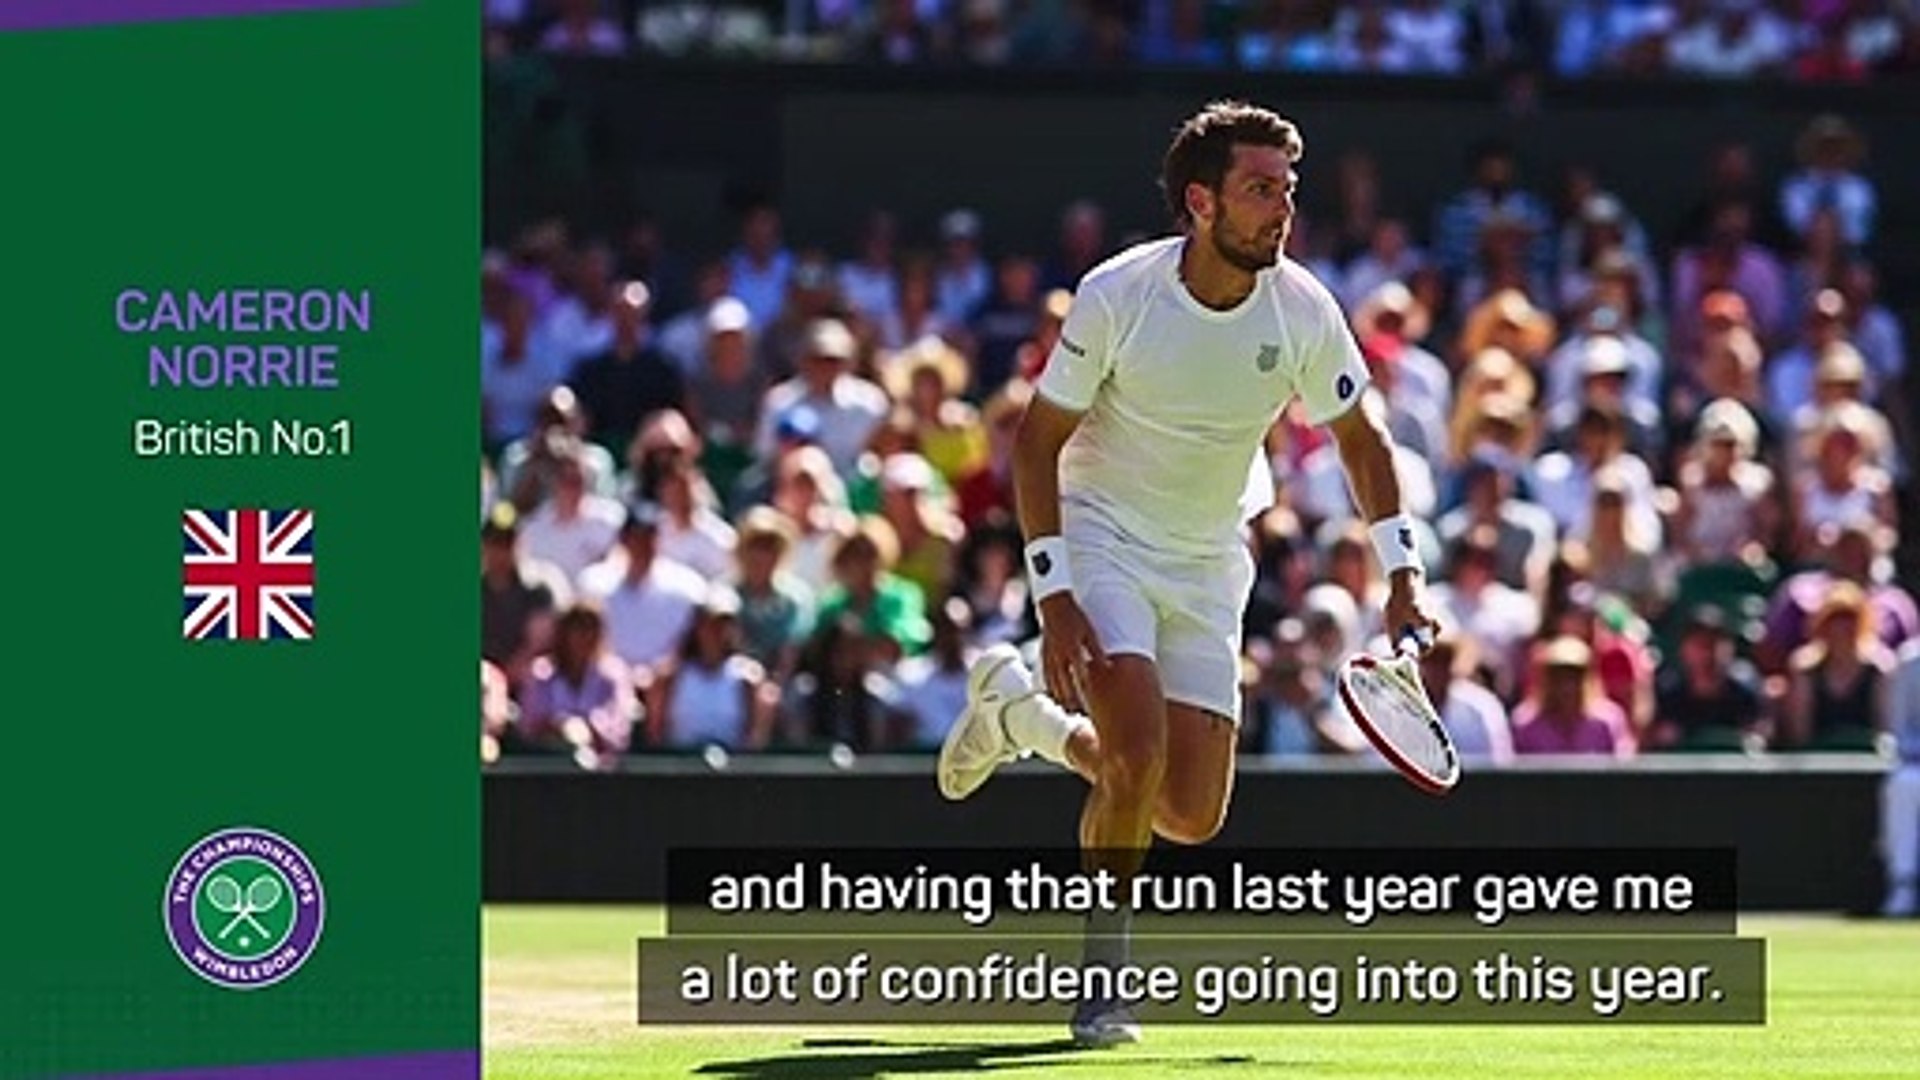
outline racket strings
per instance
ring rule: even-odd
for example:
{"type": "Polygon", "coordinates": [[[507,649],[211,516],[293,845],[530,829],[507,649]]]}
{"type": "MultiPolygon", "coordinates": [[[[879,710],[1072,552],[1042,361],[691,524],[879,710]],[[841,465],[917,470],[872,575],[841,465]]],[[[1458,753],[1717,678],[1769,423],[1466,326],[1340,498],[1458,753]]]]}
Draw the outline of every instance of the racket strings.
{"type": "Polygon", "coordinates": [[[1376,669],[1360,669],[1352,672],[1353,689],[1366,716],[1380,734],[1415,766],[1436,776],[1447,775],[1455,765],[1442,731],[1436,731],[1437,720],[1423,694],[1400,679],[1376,669]]]}

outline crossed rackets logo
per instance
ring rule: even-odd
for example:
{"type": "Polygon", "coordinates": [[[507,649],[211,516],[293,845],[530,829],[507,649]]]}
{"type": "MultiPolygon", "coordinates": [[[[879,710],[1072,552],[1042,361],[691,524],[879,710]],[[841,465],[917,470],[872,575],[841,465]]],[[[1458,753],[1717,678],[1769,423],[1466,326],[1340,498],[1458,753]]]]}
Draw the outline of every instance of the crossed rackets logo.
{"type": "Polygon", "coordinates": [[[283,925],[272,930],[257,917],[265,914],[271,919],[275,910],[280,906],[286,890],[278,873],[268,868],[257,874],[244,889],[232,876],[222,872],[211,877],[203,885],[204,901],[216,911],[231,917],[212,938],[217,942],[226,943],[235,930],[244,928],[234,943],[242,950],[264,946],[270,949],[291,927],[283,925]],[[249,939],[248,932],[258,936],[249,939]]]}
{"type": "Polygon", "coordinates": [[[316,870],[303,852],[287,838],[263,829],[236,826],[201,838],[181,856],[169,878],[162,906],[168,937],[180,960],[208,982],[231,989],[255,989],[281,982],[304,964],[318,942],[324,922],[324,894],[316,870]]]}

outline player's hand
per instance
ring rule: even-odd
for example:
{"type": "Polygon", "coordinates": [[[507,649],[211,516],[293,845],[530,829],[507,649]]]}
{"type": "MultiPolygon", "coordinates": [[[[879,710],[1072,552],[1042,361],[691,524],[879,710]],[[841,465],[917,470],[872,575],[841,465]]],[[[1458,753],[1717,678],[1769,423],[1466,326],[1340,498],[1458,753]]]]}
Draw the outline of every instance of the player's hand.
{"type": "Polygon", "coordinates": [[[1069,590],[1048,597],[1040,603],[1042,674],[1048,693],[1068,711],[1084,713],[1088,710],[1081,691],[1088,684],[1090,668],[1106,668],[1108,660],[1088,619],[1069,590]]]}
{"type": "Polygon", "coordinates": [[[1393,572],[1389,578],[1389,594],[1385,604],[1383,629],[1388,634],[1391,646],[1397,648],[1402,639],[1410,637],[1417,643],[1417,654],[1423,655],[1431,648],[1441,629],[1439,622],[1430,612],[1424,586],[1424,577],[1419,571],[1409,569],[1393,572]]]}

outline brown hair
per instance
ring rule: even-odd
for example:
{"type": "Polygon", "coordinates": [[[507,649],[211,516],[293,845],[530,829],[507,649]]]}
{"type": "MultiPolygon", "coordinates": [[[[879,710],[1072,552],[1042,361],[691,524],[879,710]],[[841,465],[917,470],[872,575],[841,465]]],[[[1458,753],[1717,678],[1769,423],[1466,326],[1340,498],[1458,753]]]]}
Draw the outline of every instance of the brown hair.
{"type": "Polygon", "coordinates": [[[1188,184],[1199,183],[1218,193],[1232,162],[1232,149],[1235,144],[1280,147],[1290,160],[1299,161],[1305,147],[1296,125],[1268,109],[1232,99],[1211,102],[1180,125],[1163,159],[1161,186],[1165,200],[1176,221],[1183,225],[1191,224],[1185,196],[1188,184]]]}

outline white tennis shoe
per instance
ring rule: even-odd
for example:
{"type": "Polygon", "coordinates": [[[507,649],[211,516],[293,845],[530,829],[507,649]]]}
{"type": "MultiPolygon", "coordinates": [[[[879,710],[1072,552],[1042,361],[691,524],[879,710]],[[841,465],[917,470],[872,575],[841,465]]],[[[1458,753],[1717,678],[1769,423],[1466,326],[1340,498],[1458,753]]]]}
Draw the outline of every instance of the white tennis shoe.
{"type": "Polygon", "coordinates": [[[1129,1008],[1119,1003],[1100,1000],[1083,1000],[1076,1008],[1070,1023],[1070,1029],[1074,1042],[1082,1047],[1101,1048],[1140,1042],[1142,1037],[1141,1026],[1129,1008]]]}
{"type": "Polygon", "coordinates": [[[971,665],[968,678],[968,706],[948,731],[937,764],[937,781],[941,792],[948,800],[962,801],[979,788],[999,765],[1025,756],[1030,752],[1018,747],[1005,727],[1005,707],[1036,692],[1031,674],[1014,647],[1003,643],[988,648],[971,665]]]}

